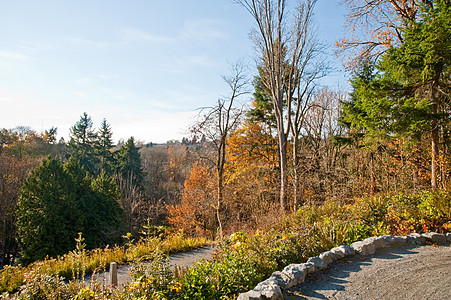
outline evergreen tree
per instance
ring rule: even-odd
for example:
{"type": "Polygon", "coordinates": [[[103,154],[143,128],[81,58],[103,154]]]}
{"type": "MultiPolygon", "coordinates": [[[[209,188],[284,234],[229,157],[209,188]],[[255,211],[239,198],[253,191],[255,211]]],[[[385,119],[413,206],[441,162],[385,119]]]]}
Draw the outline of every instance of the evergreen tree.
{"type": "Polygon", "coordinates": [[[122,213],[117,201],[120,197],[117,186],[112,180],[104,171],[94,180],[92,176],[85,171],[83,167],[75,158],[71,157],[65,165],[65,169],[72,178],[75,187],[74,191],[77,199],[76,204],[78,209],[82,214],[79,221],[82,226],[83,235],[88,248],[94,248],[103,246],[109,243],[117,243],[120,239],[123,221],[122,213]]]}
{"type": "Polygon", "coordinates": [[[80,163],[84,168],[87,171],[91,174],[97,174],[97,162],[94,151],[95,149],[95,144],[97,137],[93,128],[93,122],[86,112],[80,117],[80,119],[70,130],[70,136],[69,147],[72,151],[72,156],[75,156],[80,163]]]}
{"type": "Polygon", "coordinates": [[[431,143],[431,187],[437,187],[437,177],[436,173],[439,148],[439,136],[443,125],[450,115],[450,103],[449,98],[451,53],[449,45],[449,40],[451,36],[451,7],[448,0],[429,2],[421,6],[420,17],[409,22],[400,32],[403,42],[398,46],[390,48],[375,67],[374,72],[368,68],[356,76],[352,82],[354,90],[352,101],[344,105],[344,120],[356,129],[363,130],[366,137],[391,137],[396,134],[407,135],[411,137],[420,136],[426,133],[430,133],[431,143]]]}
{"type": "Polygon", "coordinates": [[[108,174],[112,175],[112,166],[114,158],[113,156],[112,149],[114,146],[112,138],[113,133],[112,132],[110,124],[106,123],[108,122],[104,118],[98,132],[98,139],[96,147],[97,156],[99,160],[100,164],[100,169],[105,171],[108,174]]]}
{"type": "Polygon", "coordinates": [[[41,165],[35,169],[25,181],[21,191],[17,206],[17,212],[18,238],[22,251],[22,257],[25,263],[44,258],[47,256],[55,257],[63,254],[74,248],[75,244],[74,240],[81,229],[80,219],[81,213],[77,206],[76,201],[75,186],[71,176],[65,171],[60,160],[48,157],[42,161],[41,165]]]}
{"type": "Polygon", "coordinates": [[[135,144],[134,138],[130,137],[122,148],[118,152],[118,172],[123,178],[141,190],[142,186],[144,175],[141,164],[141,156],[139,152],[139,148],[135,144]]]}
{"type": "MultiPolygon", "coordinates": [[[[273,104],[268,92],[264,88],[260,76],[256,76],[254,80],[253,85],[254,85],[253,102],[253,108],[248,111],[247,116],[251,121],[256,122],[262,122],[266,124],[272,128],[276,128],[276,121],[275,116],[273,112],[273,104]]],[[[260,73],[262,72],[260,68],[260,73]]]]}

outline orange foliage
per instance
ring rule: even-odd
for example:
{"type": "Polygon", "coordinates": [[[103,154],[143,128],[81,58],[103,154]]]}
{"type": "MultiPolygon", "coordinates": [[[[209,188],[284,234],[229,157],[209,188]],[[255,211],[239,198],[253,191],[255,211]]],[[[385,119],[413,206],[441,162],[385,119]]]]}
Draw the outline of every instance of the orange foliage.
{"type": "Polygon", "coordinates": [[[227,187],[225,197],[225,203],[228,213],[226,219],[229,226],[241,226],[238,224],[246,224],[246,226],[251,226],[257,224],[262,221],[262,216],[267,212],[269,207],[278,200],[278,173],[277,166],[278,158],[277,139],[271,135],[270,131],[264,124],[256,122],[246,122],[229,137],[228,141],[227,162],[225,168],[225,176],[227,187]]]}
{"type": "Polygon", "coordinates": [[[168,220],[171,225],[181,230],[190,235],[211,236],[213,237],[217,227],[215,216],[215,209],[211,206],[215,203],[216,197],[216,177],[203,163],[195,162],[188,179],[184,182],[185,189],[182,195],[181,202],[177,205],[167,205],[166,207],[170,215],[168,220]]]}

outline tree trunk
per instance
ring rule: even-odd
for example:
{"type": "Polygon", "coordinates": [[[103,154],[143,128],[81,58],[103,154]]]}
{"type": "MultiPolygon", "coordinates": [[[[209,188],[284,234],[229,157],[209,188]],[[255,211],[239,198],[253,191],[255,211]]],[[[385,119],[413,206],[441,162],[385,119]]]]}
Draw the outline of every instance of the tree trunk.
{"type": "Polygon", "coordinates": [[[287,152],[286,141],[286,137],[284,134],[279,138],[280,144],[281,142],[280,153],[280,181],[281,179],[280,186],[280,207],[282,212],[285,212],[286,208],[287,188],[287,152]]]}
{"type": "Polygon", "coordinates": [[[435,118],[438,110],[437,105],[437,84],[438,80],[435,81],[431,89],[431,96],[432,110],[433,118],[431,122],[431,186],[434,190],[438,187],[437,182],[437,162],[439,154],[439,127],[435,118]]]}
{"type": "MultiPolygon", "coordinates": [[[[439,129],[436,121],[434,119],[431,123],[432,128],[431,139],[431,149],[432,153],[431,162],[431,186],[434,190],[438,187],[437,182],[437,163],[439,152],[439,129]]],[[[436,105],[434,105],[435,107],[435,113],[436,111],[436,105]]]]}
{"type": "Polygon", "coordinates": [[[295,214],[297,210],[299,194],[299,179],[300,181],[299,174],[299,170],[298,165],[299,161],[298,152],[298,132],[295,132],[294,136],[293,149],[293,158],[294,178],[294,194],[293,209],[293,213],[295,214]]]}

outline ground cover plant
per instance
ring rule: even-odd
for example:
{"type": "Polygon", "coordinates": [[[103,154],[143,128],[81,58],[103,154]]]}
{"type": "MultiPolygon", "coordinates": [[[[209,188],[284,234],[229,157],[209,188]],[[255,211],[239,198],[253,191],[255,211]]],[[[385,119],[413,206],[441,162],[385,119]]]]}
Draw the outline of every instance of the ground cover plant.
{"type": "MultiPolygon", "coordinates": [[[[191,269],[171,271],[167,258],[169,241],[154,242],[142,240],[125,251],[126,255],[119,255],[118,259],[130,260],[134,257],[145,257],[150,263],[144,264],[138,260],[132,273],[134,281],[121,290],[106,288],[97,283],[86,286],[77,281],[65,283],[55,271],[49,271],[52,261],[56,266],[56,261],[48,260],[36,262],[32,270],[21,267],[5,269],[2,274],[2,285],[8,274],[20,271],[23,277],[18,290],[12,297],[18,299],[58,299],[234,299],[239,293],[253,288],[256,284],[290,263],[299,263],[332,247],[353,242],[374,235],[419,233],[431,231],[444,232],[451,232],[451,190],[429,192],[425,191],[417,194],[376,195],[357,199],[351,203],[328,201],[320,205],[307,205],[298,210],[296,214],[289,216],[265,231],[245,232],[236,232],[221,242],[212,260],[198,262],[191,269]],[[145,242],[154,246],[144,247],[145,242]]],[[[99,254],[123,252],[125,248],[94,250],[99,254]]],[[[67,257],[83,256],[88,257],[82,248],[68,254],[67,257]]],[[[70,267],[72,273],[83,272],[75,262],[70,267]]],[[[172,238],[175,244],[182,243],[180,235],[172,238]]]]}

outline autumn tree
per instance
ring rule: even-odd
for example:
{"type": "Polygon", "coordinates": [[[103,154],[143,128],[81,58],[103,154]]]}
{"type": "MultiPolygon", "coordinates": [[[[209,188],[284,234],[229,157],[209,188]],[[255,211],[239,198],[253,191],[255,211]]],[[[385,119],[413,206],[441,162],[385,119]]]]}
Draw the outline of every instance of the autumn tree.
{"type": "MultiPolygon", "coordinates": [[[[241,230],[240,226],[244,226],[248,229],[260,225],[264,222],[265,216],[274,212],[273,208],[278,206],[278,148],[277,138],[274,137],[267,123],[247,120],[238,128],[233,132],[228,140],[227,164],[225,168],[225,172],[227,180],[227,185],[230,186],[227,200],[225,203],[227,215],[224,218],[228,230],[241,230]]],[[[279,214],[279,208],[275,211],[279,214]]]]}
{"type": "Polygon", "coordinates": [[[23,183],[31,170],[39,164],[40,158],[21,157],[23,159],[18,159],[17,157],[8,155],[5,153],[0,153],[0,238],[0,268],[5,265],[13,265],[19,251],[16,236],[17,231],[15,210],[17,204],[19,191],[23,183]]]}
{"type": "Polygon", "coordinates": [[[300,79],[300,68],[304,60],[306,53],[305,43],[308,39],[305,34],[309,32],[315,1],[308,0],[299,4],[291,16],[285,0],[236,0],[249,12],[256,22],[257,28],[254,32],[253,36],[260,58],[259,64],[264,71],[265,76],[261,80],[273,103],[273,111],[276,119],[279,148],[280,186],[280,207],[282,211],[286,210],[288,175],[287,152],[288,138],[291,127],[291,120],[292,104],[300,79]]]}
{"type": "Polygon", "coordinates": [[[374,63],[388,48],[399,45],[403,42],[402,29],[409,26],[418,18],[420,6],[425,5],[432,5],[437,1],[419,0],[349,0],[343,2],[347,8],[347,15],[346,24],[348,36],[337,42],[338,49],[338,53],[347,60],[348,67],[352,69],[356,68],[363,61],[368,60],[374,63]]]}
{"type": "Polygon", "coordinates": [[[217,202],[215,206],[220,235],[222,235],[222,224],[220,216],[221,207],[224,201],[224,167],[226,162],[227,144],[227,140],[230,134],[239,123],[240,119],[243,114],[243,108],[237,102],[239,97],[247,93],[246,87],[247,81],[244,73],[245,69],[242,64],[238,63],[232,66],[232,76],[222,76],[229,88],[230,92],[228,96],[218,99],[218,104],[211,108],[205,109],[201,112],[200,119],[192,128],[193,135],[205,136],[212,145],[216,154],[216,163],[215,163],[217,175],[217,202]]]}
{"type": "Polygon", "coordinates": [[[167,209],[169,213],[168,222],[173,226],[182,230],[186,233],[192,235],[208,236],[214,238],[219,225],[216,216],[216,209],[214,208],[217,191],[216,190],[217,185],[215,176],[208,167],[198,161],[192,168],[189,177],[185,182],[185,189],[179,204],[167,205],[167,209]]]}

